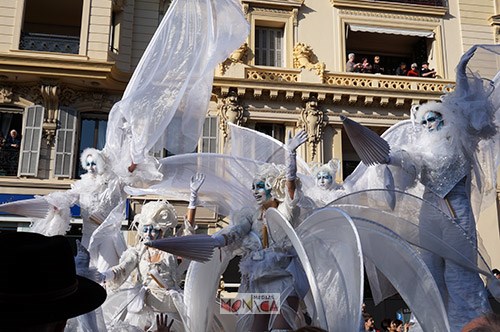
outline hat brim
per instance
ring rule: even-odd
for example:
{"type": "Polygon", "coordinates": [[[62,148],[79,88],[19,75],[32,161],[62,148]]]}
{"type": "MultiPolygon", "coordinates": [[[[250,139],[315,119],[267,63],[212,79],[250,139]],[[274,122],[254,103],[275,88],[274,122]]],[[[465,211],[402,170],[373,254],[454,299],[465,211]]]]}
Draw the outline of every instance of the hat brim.
{"type": "MultiPolygon", "coordinates": [[[[106,300],[106,293],[105,289],[95,282],[83,277],[77,275],[78,285],[77,291],[69,296],[59,300],[53,301],[47,301],[42,304],[30,302],[29,299],[23,304],[15,304],[10,303],[0,304],[0,312],[2,312],[2,326],[20,326],[18,325],[31,326],[52,322],[58,322],[90,312],[99,307],[106,300]]],[[[16,285],[13,287],[22,287],[22,285],[16,285]]]]}

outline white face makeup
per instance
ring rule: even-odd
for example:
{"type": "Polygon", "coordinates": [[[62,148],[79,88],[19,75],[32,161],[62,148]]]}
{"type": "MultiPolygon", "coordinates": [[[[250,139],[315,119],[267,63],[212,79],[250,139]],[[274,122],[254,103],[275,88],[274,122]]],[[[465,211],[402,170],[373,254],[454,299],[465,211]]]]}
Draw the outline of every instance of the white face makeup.
{"type": "Polygon", "coordinates": [[[331,174],[325,171],[320,171],[316,176],[316,183],[317,187],[322,188],[320,189],[326,190],[330,189],[331,186],[333,182],[333,179],[331,174]]]}
{"type": "Polygon", "coordinates": [[[429,132],[440,130],[443,125],[443,121],[442,116],[440,113],[432,111],[428,111],[423,117],[421,123],[421,125],[429,131],[429,132]]]}
{"type": "Polygon", "coordinates": [[[155,240],[161,237],[161,230],[153,225],[144,225],[142,230],[143,234],[143,240],[146,241],[155,240]]]}
{"type": "Polygon", "coordinates": [[[259,205],[263,205],[266,202],[272,199],[271,194],[271,190],[265,188],[265,182],[261,180],[254,180],[253,184],[252,185],[253,194],[256,200],[256,201],[259,205]]]}
{"type": "Polygon", "coordinates": [[[94,174],[98,173],[97,170],[97,164],[95,159],[93,155],[88,155],[86,159],[85,168],[89,173],[94,174]]]}

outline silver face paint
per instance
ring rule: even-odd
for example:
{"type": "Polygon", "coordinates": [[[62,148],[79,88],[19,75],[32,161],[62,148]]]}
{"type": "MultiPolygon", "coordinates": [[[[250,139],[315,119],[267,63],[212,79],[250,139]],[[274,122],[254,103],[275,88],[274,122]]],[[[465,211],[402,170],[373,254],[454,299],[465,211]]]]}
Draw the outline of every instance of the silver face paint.
{"type": "Polygon", "coordinates": [[[326,190],[330,189],[331,186],[333,182],[333,179],[331,174],[325,171],[321,171],[317,173],[316,178],[316,183],[317,187],[322,188],[320,189],[326,190]]]}
{"type": "Polygon", "coordinates": [[[156,240],[156,239],[160,238],[161,234],[161,230],[153,225],[144,225],[142,230],[143,234],[143,240],[146,241],[156,240]]]}
{"type": "Polygon", "coordinates": [[[425,113],[420,124],[430,132],[436,130],[436,131],[441,129],[443,125],[444,125],[442,116],[440,113],[432,111],[427,111],[429,112],[425,113]]]}

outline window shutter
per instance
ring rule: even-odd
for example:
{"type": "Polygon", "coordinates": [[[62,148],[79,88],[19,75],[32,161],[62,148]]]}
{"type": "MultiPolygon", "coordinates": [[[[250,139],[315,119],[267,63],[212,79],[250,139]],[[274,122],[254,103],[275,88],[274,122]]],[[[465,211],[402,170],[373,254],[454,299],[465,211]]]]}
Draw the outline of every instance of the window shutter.
{"type": "Polygon", "coordinates": [[[21,138],[21,149],[20,164],[18,172],[19,176],[37,176],[40,153],[40,148],[42,136],[42,127],[44,115],[44,107],[38,105],[25,108],[24,123],[24,132],[21,138]]]}
{"type": "Polygon", "coordinates": [[[283,29],[270,28],[260,27],[256,27],[255,34],[255,65],[261,65],[281,67],[283,66],[283,29]]]}
{"type": "Polygon", "coordinates": [[[59,127],[56,134],[56,152],[55,159],[54,176],[59,177],[71,177],[71,172],[73,169],[75,140],[77,120],[76,111],[68,108],[62,108],[59,112],[59,127]]]}
{"type": "Polygon", "coordinates": [[[203,132],[201,138],[201,152],[217,153],[218,129],[218,117],[209,116],[205,120],[203,127],[203,132]]]}

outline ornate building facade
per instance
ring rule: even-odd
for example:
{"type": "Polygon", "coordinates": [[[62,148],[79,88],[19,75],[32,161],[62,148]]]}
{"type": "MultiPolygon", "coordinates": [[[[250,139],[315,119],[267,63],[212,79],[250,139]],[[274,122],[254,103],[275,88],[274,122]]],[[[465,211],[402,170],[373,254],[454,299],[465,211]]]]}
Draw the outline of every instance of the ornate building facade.
{"type": "MultiPolygon", "coordinates": [[[[216,69],[212,97],[199,147],[199,152],[221,152],[227,137],[227,123],[231,122],[258,130],[283,141],[288,131],[294,132],[302,128],[309,133],[309,141],[298,153],[308,161],[326,162],[333,158],[340,159],[342,167],[337,180],[342,181],[360,162],[343,131],[339,115],[347,115],[380,133],[396,122],[409,118],[411,106],[439,98],[443,91],[453,88],[455,67],[462,53],[474,44],[491,44],[498,41],[500,0],[241,0],[244,12],[252,28],[247,41],[216,69]],[[422,64],[427,61],[437,74],[435,78],[396,76],[396,70],[402,62],[422,64]],[[372,64],[376,55],[384,73],[345,72],[348,53],[355,53],[356,63],[365,58],[372,64]]],[[[0,197],[3,202],[69,188],[73,180],[79,177],[79,153],[86,147],[103,148],[107,115],[113,103],[119,100],[132,73],[169,4],[169,0],[84,0],[70,1],[0,0],[2,18],[0,25],[0,129],[5,137],[14,128],[23,142],[19,151],[2,152],[0,163],[0,197]]],[[[495,206],[485,213],[479,230],[495,267],[500,265],[498,212],[495,206]]],[[[27,220],[0,214],[0,228],[21,227],[27,220]]],[[[215,228],[218,219],[207,210],[199,214],[204,228],[215,228]]],[[[498,64],[488,63],[484,69],[498,70],[498,64]]]]}

